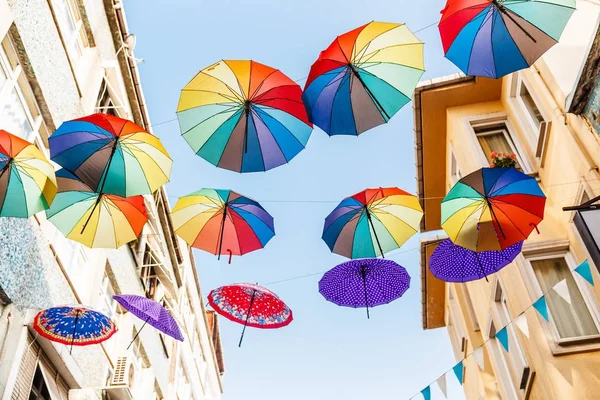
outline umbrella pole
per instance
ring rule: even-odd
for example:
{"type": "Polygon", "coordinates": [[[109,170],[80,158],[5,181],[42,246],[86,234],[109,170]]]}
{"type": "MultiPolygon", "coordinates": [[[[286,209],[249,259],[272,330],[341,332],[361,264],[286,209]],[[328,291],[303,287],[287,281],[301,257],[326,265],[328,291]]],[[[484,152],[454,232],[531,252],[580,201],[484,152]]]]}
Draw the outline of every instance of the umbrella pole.
{"type": "Polygon", "coordinates": [[[247,100],[245,103],[245,110],[246,122],[245,127],[244,146],[244,153],[248,153],[248,128],[250,109],[250,102],[247,100]]]}
{"type": "Polygon", "coordinates": [[[537,40],[528,32],[512,17],[510,13],[511,11],[507,9],[504,5],[499,4],[497,0],[493,0],[492,3],[495,4],[499,11],[501,12],[509,18],[521,31],[535,43],[537,43],[537,40]]]}
{"type": "Polygon", "coordinates": [[[79,310],[77,310],[75,318],[74,329],[73,331],[71,343],[69,355],[70,354],[72,353],[73,345],[74,343],[77,326],[79,315],[79,310]]]}
{"type": "Polygon", "coordinates": [[[242,341],[244,336],[248,321],[250,317],[251,309],[254,301],[256,290],[253,290],[253,292],[250,303],[248,311],[246,317],[243,329],[241,335],[238,347],[241,347],[242,341]]]}
{"type": "Polygon", "coordinates": [[[13,160],[11,157],[7,162],[7,163],[2,169],[0,173],[0,179],[3,176],[6,171],[10,169],[11,163],[12,165],[13,160]]]}
{"type": "Polygon", "coordinates": [[[489,282],[487,275],[482,265],[477,252],[475,252],[476,259],[478,264],[481,269],[482,273],[483,273],[487,283],[488,282],[489,282]]]}
{"type": "Polygon", "coordinates": [[[365,266],[363,265],[361,265],[361,274],[363,282],[364,292],[366,308],[367,315],[367,319],[370,319],[369,312],[368,298],[366,280],[366,275],[365,266]]]}
{"type": "Polygon", "coordinates": [[[381,245],[379,240],[374,226],[372,221],[370,213],[366,205],[365,207],[367,217],[372,229],[375,236],[376,241],[382,258],[385,258],[381,245]]]}
{"type": "Polygon", "coordinates": [[[131,345],[132,345],[139,335],[147,323],[150,317],[148,316],[145,321],[141,328],[140,329],[136,334],[130,343],[127,348],[128,351],[131,345]]]}
{"type": "Polygon", "coordinates": [[[115,152],[116,152],[118,141],[116,138],[113,146],[106,169],[106,173],[102,176],[102,183],[98,192],[98,197],[95,204],[82,229],[80,233],[82,235],[93,214],[100,202],[103,194],[103,189],[106,182],[107,177],[113,158],[115,152]]]}
{"type": "Polygon", "coordinates": [[[225,225],[227,214],[227,210],[228,204],[226,203],[223,210],[223,216],[220,233],[219,238],[218,256],[218,260],[220,260],[220,254],[221,256],[223,238],[225,225]]]}
{"type": "Polygon", "coordinates": [[[365,90],[369,95],[373,101],[385,116],[386,116],[387,120],[390,120],[391,118],[377,99],[371,92],[360,76],[358,72],[352,64],[349,64],[349,66],[355,76],[359,81],[365,89],[365,90]]]}
{"type": "Polygon", "coordinates": [[[500,232],[505,240],[506,240],[506,236],[503,231],[499,221],[496,215],[491,203],[487,197],[486,196],[486,201],[494,220],[496,220],[498,224],[498,228],[500,229],[500,232]]]}

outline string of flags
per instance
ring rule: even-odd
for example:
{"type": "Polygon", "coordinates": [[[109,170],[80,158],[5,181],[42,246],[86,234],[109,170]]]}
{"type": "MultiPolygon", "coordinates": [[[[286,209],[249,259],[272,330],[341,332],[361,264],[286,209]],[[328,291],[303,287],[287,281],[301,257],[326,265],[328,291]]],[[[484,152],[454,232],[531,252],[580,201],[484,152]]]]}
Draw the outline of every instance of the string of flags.
{"type": "MultiPolygon", "coordinates": [[[[547,321],[551,320],[547,304],[546,297],[552,290],[569,304],[573,304],[566,279],[563,279],[546,292],[530,306],[528,307],[493,336],[488,339],[480,346],[474,350],[455,365],[426,387],[419,392],[424,400],[431,400],[431,387],[435,382],[446,399],[448,399],[446,375],[452,371],[460,384],[462,385],[464,381],[465,360],[471,355],[476,362],[480,370],[484,371],[484,357],[483,348],[490,340],[496,338],[500,343],[506,352],[510,351],[509,344],[509,340],[507,328],[514,323],[525,336],[529,338],[529,329],[525,312],[532,307],[547,321]]],[[[585,260],[577,267],[574,270],[590,284],[594,287],[594,282],[591,271],[589,261],[585,260]]],[[[419,393],[409,399],[416,400],[419,398],[419,393]]]]}

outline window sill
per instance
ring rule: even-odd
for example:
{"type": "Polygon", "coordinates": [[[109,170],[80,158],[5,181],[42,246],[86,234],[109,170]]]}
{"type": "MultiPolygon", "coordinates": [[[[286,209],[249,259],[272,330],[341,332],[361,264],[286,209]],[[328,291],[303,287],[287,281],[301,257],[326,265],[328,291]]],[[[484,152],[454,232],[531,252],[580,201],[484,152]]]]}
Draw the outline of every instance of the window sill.
{"type": "Polygon", "coordinates": [[[552,347],[552,352],[554,356],[568,355],[571,354],[589,352],[600,351],[600,334],[596,335],[578,338],[570,339],[559,339],[552,347]]]}

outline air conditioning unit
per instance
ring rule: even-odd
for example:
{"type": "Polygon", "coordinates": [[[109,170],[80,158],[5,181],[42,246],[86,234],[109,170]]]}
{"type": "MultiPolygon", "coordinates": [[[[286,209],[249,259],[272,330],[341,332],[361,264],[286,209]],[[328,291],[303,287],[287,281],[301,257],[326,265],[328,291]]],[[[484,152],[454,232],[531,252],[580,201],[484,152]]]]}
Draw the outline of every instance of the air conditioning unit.
{"type": "Polygon", "coordinates": [[[137,366],[133,361],[131,355],[124,355],[116,358],[113,373],[111,377],[109,386],[105,387],[104,390],[110,400],[131,400],[135,399],[134,394],[140,372],[137,366]]]}

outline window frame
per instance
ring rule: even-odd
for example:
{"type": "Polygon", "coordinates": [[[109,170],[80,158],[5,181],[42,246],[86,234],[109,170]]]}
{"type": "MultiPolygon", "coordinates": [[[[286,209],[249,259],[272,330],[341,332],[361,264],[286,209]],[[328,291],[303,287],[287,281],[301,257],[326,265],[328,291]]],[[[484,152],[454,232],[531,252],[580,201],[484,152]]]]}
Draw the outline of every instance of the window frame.
{"type": "Polygon", "coordinates": [[[457,183],[462,177],[461,167],[458,165],[458,161],[452,143],[449,143],[448,150],[449,154],[448,155],[448,169],[449,173],[450,187],[457,183]]]}
{"type": "Polygon", "coordinates": [[[535,151],[539,141],[540,127],[537,126],[531,114],[527,105],[521,95],[522,87],[526,87],[525,88],[531,97],[533,102],[538,109],[544,122],[549,123],[551,119],[538,104],[542,104],[536,92],[531,90],[532,85],[523,76],[521,71],[511,76],[509,96],[509,104],[514,106],[514,110],[517,118],[523,123],[523,127],[528,140],[533,151],[535,151]]]}
{"type": "Polygon", "coordinates": [[[74,71],[76,71],[81,60],[85,55],[86,49],[90,48],[89,40],[87,36],[81,11],[76,1],[70,0],[48,0],[48,3],[54,16],[55,21],[64,49],[74,71]],[[55,2],[63,2],[66,6],[68,16],[73,26],[73,32],[71,33],[72,37],[67,37],[67,33],[65,29],[61,24],[57,16],[55,2]],[[76,57],[75,53],[79,53],[76,57]]]}
{"type": "Polygon", "coordinates": [[[476,133],[476,129],[500,124],[504,124],[505,128],[504,133],[511,148],[516,155],[518,161],[523,173],[530,175],[537,173],[534,166],[521,140],[516,133],[517,131],[508,116],[505,112],[498,112],[488,114],[468,117],[464,119],[465,126],[470,135],[475,151],[478,155],[477,159],[479,160],[481,167],[489,167],[489,163],[488,155],[485,154],[478,138],[480,134],[476,133]]]}
{"type": "MultiPolygon", "coordinates": [[[[521,268],[527,289],[532,303],[538,299],[544,294],[535,274],[531,261],[544,260],[563,257],[569,269],[581,294],[585,304],[598,330],[600,331],[600,311],[598,303],[592,291],[586,285],[587,283],[583,277],[573,271],[578,266],[573,255],[568,247],[566,249],[562,246],[547,246],[543,249],[534,253],[527,248],[519,258],[523,257],[524,263],[524,268],[521,268]]],[[[552,344],[552,350],[553,354],[558,354],[574,352],[584,350],[579,345],[594,342],[594,348],[597,348],[600,341],[600,334],[565,339],[561,338],[557,328],[553,321],[553,317],[549,309],[550,317],[550,322],[540,317],[542,324],[549,333],[552,344]]]]}

